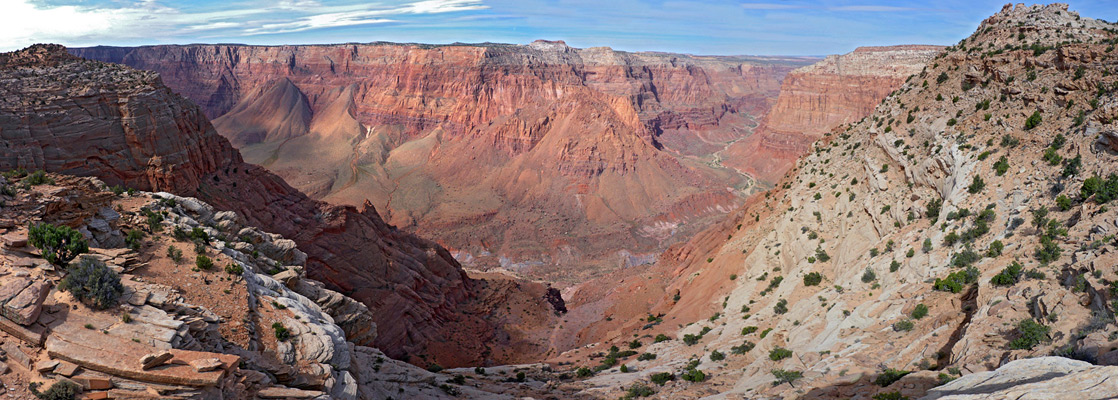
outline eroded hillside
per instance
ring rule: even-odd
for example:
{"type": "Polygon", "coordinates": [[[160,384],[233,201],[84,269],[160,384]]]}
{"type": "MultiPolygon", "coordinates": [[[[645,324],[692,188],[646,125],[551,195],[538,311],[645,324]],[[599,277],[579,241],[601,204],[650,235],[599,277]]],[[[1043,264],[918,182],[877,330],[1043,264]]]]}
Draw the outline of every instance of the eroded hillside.
{"type": "MultiPolygon", "coordinates": [[[[773,103],[785,73],[814,59],[709,57],[656,53],[626,53],[604,48],[575,49],[560,42],[539,41],[528,45],[425,45],[380,43],[312,46],[254,46],[204,45],[74,49],[76,55],[160,72],[169,86],[201,105],[220,133],[229,138],[249,162],[264,166],[313,197],[339,204],[360,205],[369,200],[391,224],[446,244],[465,264],[485,268],[499,266],[552,281],[579,282],[604,270],[648,262],[667,245],[685,239],[740,205],[745,196],[763,186],[747,173],[722,165],[720,150],[747,137],[773,103]]],[[[746,155],[764,161],[766,153],[746,155]]]]}
{"type": "MultiPolygon", "coordinates": [[[[658,397],[866,398],[877,395],[918,398],[932,387],[964,375],[993,370],[1014,360],[1052,354],[1104,364],[1118,363],[1118,326],[1114,324],[1116,219],[1113,200],[1118,181],[1116,144],[1118,37],[1115,24],[1084,17],[1059,4],[1046,6],[1008,6],[979,25],[977,32],[942,52],[862,120],[824,135],[773,190],[741,209],[736,217],[666,254],[649,272],[613,277],[610,294],[594,298],[586,285],[572,296],[598,299],[590,307],[571,310],[609,317],[582,331],[605,338],[600,347],[570,352],[560,359],[592,368],[601,361],[587,356],[612,344],[624,348],[634,340],[635,356],[612,358],[629,372],[609,366],[587,381],[586,391],[609,396],[635,385],[646,385],[658,397]]],[[[1084,385],[1068,387],[1059,395],[1071,398],[1097,398],[1115,395],[1113,386],[1098,386],[1099,369],[1079,376],[1084,385]]],[[[983,398],[1003,398],[1014,385],[1054,378],[1007,370],[1007,386],[973,391],[983,398]]],[[[1009,365],[1041,370],[1088,371],[1050,361],[1009,365]]],[[[968,393],[958,385],[938,395],[968,393]]],[[[1052,386],[1037,384],[1038,393],[1052,393],[1052,386]]]]}

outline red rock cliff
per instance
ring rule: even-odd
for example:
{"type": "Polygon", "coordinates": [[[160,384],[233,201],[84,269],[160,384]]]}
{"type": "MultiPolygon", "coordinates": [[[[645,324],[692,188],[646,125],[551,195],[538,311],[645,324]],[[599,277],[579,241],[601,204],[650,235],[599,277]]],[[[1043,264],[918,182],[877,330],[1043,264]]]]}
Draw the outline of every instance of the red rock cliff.
{"type": "Polygon", "coordinates": [[[856,121],[866,116],[889,94],[901,86],[908,77],[920,71],[928,61],[944,48],[940,46],[905,45],[881,47],[861,47],[850,53],[831,56],[815,64],[792,71],[785,79],[776,103],[762,121],[754,136],[736,144],[727,152],[738,157],[728,163],[751,173],[767,182],[774,182],[780,178],[797,158],[805,152],[809,145],[823,134],[842,124],[856,121]],[[771,154],[774,158],[761,162],[752,154],[771,154]]]}
{"type": "MultiPolygon", "coordinates": [[[[739,204],[751,180],[719,164],[715,152],[747,135],[777,94],[783,75],[806,60],[686,56],[676,54],[616,52],[607,48],[573,49],[560,42],[537,42],[528,45],[463,45],[441,46],[374,44],[307,46],[240,46],[206,45],[75,49],[76,55],[160,72],[169,86],[202,105],[221,133],[242,150],[249,162],[261,164],[313,196],[341,204],[363,204],[367,199],[385,212],[386,220],[469,253],[507,255],[506,267],[527,267],[538,263],[578,266],[620,251],[651,252],[703,226],[707,219],[739,204]]],[[[569,273],[571,269],[552,269],[547,272],[569,273]]]]}
{"type": "Polygon", "coordinates": [[[378,330],[374,335],[368,326],[343,326],[349,337],[363,344],[374,344],[393,356],[429,354],[443,365],[486,362],[488,346],[499,336],[506,344],[518,340],[486,320],[492,312],[475,306],[494,301],[478,297],[488,283],[469,279],[445,248],[387,225],[372,207],[333,206],[311,199],[265,169],[243,162],[240,153],[217,133],[198,107],[164,87],[157,74],[106,63],[84,60],[68,55],[61,46],[39,45],[0,57],[0,169],[22,168],[99,177],[108,184],[197,197],[215,206],[240,213],[251,223],[295,240],[308,255],[307,275],[366,304],[375,316],[378,330]]]}

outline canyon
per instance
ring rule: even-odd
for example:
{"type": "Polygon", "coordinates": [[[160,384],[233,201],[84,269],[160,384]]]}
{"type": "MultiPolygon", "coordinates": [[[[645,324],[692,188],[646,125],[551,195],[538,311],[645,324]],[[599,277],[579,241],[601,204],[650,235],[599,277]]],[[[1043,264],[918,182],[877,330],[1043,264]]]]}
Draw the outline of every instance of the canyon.
{"type": "Polygon", "coordinates": [[[0,137],[4,138],[0,169],[22,168],[101,178],[108,185],[148,191],[164,191],[198,198],[222,210],[235,212],[250,224],[287,237],[287,256],[279,262],[304,262],[307,276],[366,305],[371,313],[335,317],[350,339],[361,345],[376,345],[394,358],[427,357],[444,365],[479,364],[491,361],[513,361],[547,351],[547,345],[524,343],[525,335],[505,330],[508,314],[535,313],[545,326],[552,306],[543,300],[547,288],[540,284],[469,278],[448,251],[436,244],[388,226],[369,203],[360,207],[331,205],[311,199],[278,176],[242,160],[239,152],[212,127],[200,108],[163,86],[157,74],[73,57],[60,46],[39,46],[4,55],[0,89],[6,94],[0,108],[0,137]],[[523,347],[518,354],[485,351],[497,337],[510,348],[523,347]],[[520,298],[529,299],[514,311],[492,305],[520,298]],[[290,255],[295,245],[303,256],[290,255]]]}
{"type": "MultiPolygon", "coordinates": [[[[524,276],[568,285],[616,268],[649,263],[666,246],[690,236],[741,204],[745,197],[766,187],[749,174],[723,165],[722,149],[749,137],[780,91],[782,78],[792,69],[815,62],[812,58],[746,57],[708,57],[660,53],[627,53],[604,48],[575,49],[560,42],[537,41],[528,45],[424,45],[381,43],[309,46],[193,45],[71,49],[74,55],[158,72],[168,86],[200,105],[219,133],[230,139],[250,163],[261,165],[312,197],[341,205],[373,204],[387,223],[446,245],[464,265],[483,270],[501,267],[524,276]]],[[[764,164],[767,153],[746,155],[764,164]]]]}
{"type": "Polygon", "coordinates": [[[5,385],[18,396],[36,392],[39,384],[76,385],[93,397],[256,398],[835,398],[888,399],[1114,398],[1118,389],[1109,379],[1118,364],[1118,210],[1110,209],[1118,192],[1118,24],[1079,15],[1064,5],[1009,5],[953,46],[866,47],[822,59],[694,56],[572,48],[559,41],[512,45],[353,44],[313,46],[200,45],[70,49],[44,44],[0,56],[0,346],[5,385]],[[120,302],[110,309],[88,301],[69,283],[97,261],[124,285],[120,302]],[[70,227],[90,245],[79,266],[56,264],[37,233],[41,222],[70,227]]]}

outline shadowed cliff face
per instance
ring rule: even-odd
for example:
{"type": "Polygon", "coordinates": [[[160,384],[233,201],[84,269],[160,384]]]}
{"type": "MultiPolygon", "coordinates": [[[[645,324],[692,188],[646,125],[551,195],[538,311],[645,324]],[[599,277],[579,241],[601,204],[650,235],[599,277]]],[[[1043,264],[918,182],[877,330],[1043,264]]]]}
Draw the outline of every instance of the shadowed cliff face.
{"type": "MultiPolygon", "coordinates": [[[[434,46],[388,44],[271,47],[206,45],[74,49],[73,54],[160,72],[169,86],[200,104],[222,135],[240,149],[248,161],[268,168],[311,196],[340,204],[361,205],[367,200],[381,210],[389,223],[433,238],[459,251],[460,258],[480,266],[501,265],[548,279],[577,281],[595,273],[580,266],[612,267],[633,262],[624,255],[654,252],[705,226],[707,222],[738,205],[756,187],[752,176],[723,165],[722,149],[750,135],[757,119],[768,110],[787,71],[815,60],[716,57],[616,52],[605,48],[573,49],[560,42],[537,42],[530,45],[434,46]]],[[[767,154],[747,154],[763,163],[767,154]]]]}
{"type": "MultiPolygon", "coordinates": [[[[98,177],[107,183],[151,191],[166,191],[199,198],[219,208],[236,211],[251,223],[293,239],[308,254],[307,275],[366,304],[375,316],[378,333],[365,326],[343,326],[349,338],[361,344],[374,344],[393,356],[426,354],[428,348],[434,349],[429,360],[447,365],[484,362],[489,356],[485,349],[496,337],[515,346],[518,339],[487,321],[501,317],[493,303],[515,291],[529,292],[540,301],[523,307],[546,313],[545,289],[519,285],[492,287],[489,282],[469,279],[445,248],[388,226],[371,206],[334,206],[311,199],[263,168],[243,162],[239,152],[214,130],[200,109],[163,85],[156,73],[133,70],[122,66],[84,60],[68,55],[61,46],[37,46],[0,56],[0,147],[0,169],[21,168],[98,177]]],[[[520,356],[530,356],[535,350],[527,347],[520,356]]]]}

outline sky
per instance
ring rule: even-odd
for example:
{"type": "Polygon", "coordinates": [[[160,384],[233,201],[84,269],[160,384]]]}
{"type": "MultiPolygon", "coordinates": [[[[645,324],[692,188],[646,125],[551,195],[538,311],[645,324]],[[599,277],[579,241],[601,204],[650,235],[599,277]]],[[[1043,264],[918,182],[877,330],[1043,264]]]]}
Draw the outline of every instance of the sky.
{"type": "MultiPolygon", "coordinates": [[[[447,0],[0,0],[0,51],[8,51],[43,42],[60,43],[68,46],[178,44],[196,43],[309,44],[386,41],[428,43],[480,42],[527,43],[537,39],[562,40],[575,47],[607,46],[626,51],[662,51],[709,55],[820,55],[844,53],[865,45],[926,44],[950,45],[971,34],[983,18],[997,12],[1007,0],[950,0],[934,2],[863,0],[447,0]]],[[[1118,19],[1118,0],[1070,0],[1071,9],[1085,16],[1113,21],[1118,19]]]]}

